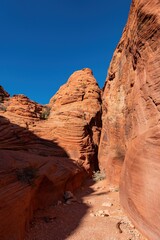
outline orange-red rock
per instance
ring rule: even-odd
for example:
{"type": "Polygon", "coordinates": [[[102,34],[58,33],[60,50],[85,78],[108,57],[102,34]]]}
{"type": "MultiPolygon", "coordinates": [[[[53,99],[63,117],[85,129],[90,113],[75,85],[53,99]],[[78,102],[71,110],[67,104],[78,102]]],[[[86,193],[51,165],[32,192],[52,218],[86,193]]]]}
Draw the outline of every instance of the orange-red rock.
{"type": "Polygon", "coordinates": [[[63,193],[67,190],[73,191],[79,187],[85,176],[85,170],[90,171],[94,166],[97,159],[97,153],[101,127],[101,92],[94,78],[90,69],[84,69],[73,74],[68,81],[57,93],[51,100],[49,106],[43,106],[32,101],[23,95],[16,95],[10,98],[4,90],[0,88],[0,93],[3,93],[8,99],[3,101],[3,108],[0,112],[0,214],[0,239],[7,240],[20,240],[24,238],[24,232],[30,221],[33,215],[33,211],[38,208],[42,208],[51,204],[55,204],[59,198],[63,200],[63,193]]]}
{"type": "Polygon", "coordinates": [[[45,128],[39,130],[39,134],[41,135],[40,131],[42,131],[42,135],[46,134],[46,138],[50,140],[53,139],[66,151],[71,158],[77,161],[79,165],[83,166],[88,171],[92,170],[97,167],[97,154],[100,136],[101,128],[101,92],[91,70],[87,68],[74,72],[68,80],[66,84],[64,84],[50,101],[49,105],[51,108],[49,117],[47,121],[46,120],[43,126],[45,128]]]}
{"type": "Polygon", "coordinates": [[[120,194],[122,205],[136,225],[150,240],[160,240],[159,213],[159,194],[160,160],[160,78],[160,4],[159,0],[133,0],[131,8],[129,18],[121,39],[115,51],[110,65],[103,96],[103,118],[102,116],[103,125],[99,151],[99,158],[102,168],[106,169],[107,175],[111,182],[115,184],[119,182],[120,175],[121,175],[120,188],[120,194]],[[121,174],[122,165],[123,169],[121,174]]]}

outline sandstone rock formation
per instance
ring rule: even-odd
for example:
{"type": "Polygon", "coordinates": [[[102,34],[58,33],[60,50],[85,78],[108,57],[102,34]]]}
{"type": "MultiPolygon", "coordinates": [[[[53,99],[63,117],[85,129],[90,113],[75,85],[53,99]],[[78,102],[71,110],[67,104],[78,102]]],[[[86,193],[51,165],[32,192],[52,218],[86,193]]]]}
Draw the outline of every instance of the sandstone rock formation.
{"type": "Polygon", "coordinates": [[[8,94],[1,88],[0,93],[3,96],[3,104],[4,108],[0,110],[0,212],[0,239],[6,240],[10,239],[17,240],[23,239],[25,229],[32,217],[35,209],[44,207],[51,204],[55,204],[59,199],[63,200],[63,195],[64,191],[74,191],[82,182],[86,174],[86,171],[90,172],[92,168],[97,167],[97,153],[100,135],[101,125],[101,92],[94,78],[90,69],[84,69],[74,73],[65,85],[61,87],[57,93],[51,100],[49,105],[43,106],[32,101],[23,95],[16,95],[10,98],[8,94]]]}
{"type": "Polygon", "coordinates": [[[111,62],[106,82],[102,99],[103,103],[103,113],[102,120],[103,124],[99,152],[99,158],[102,168],[106,169],[108,178],[113,184],[117,184],[121,174],[120,187],[120,193],[122,205],[137,227],[151,240],[160,240],[160,232],[159,223],[160,219],[159,208],[159,197],[160,187],[159,183],[160,153],[160,56],[160,4],[159,0],[134,0],[131,7],[128,21],[123,33],[122,37],[116,49],[111,62]]]}
{"type": "Polygon", "coordinates": [[[71,158],[76,160],[82,166],[88,171],[95,169],[98,169],[98,163],[97,156],[101,130],[101,92],[91,70],[86,68],[72,74],[67,83],[63,85],[51,100],[50,102],[51,112],[48,121],[47,120],[48,129],[52,129],[52,135],[50,132],[50,135],[57,139],[58,144],[65,149],[68,154],[71,158]]]}

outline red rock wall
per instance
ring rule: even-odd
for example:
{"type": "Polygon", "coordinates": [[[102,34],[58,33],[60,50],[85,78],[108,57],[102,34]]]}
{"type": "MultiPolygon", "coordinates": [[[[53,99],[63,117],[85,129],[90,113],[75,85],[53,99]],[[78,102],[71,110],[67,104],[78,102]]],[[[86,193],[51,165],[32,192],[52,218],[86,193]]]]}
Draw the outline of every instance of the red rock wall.
{"type": "Polygon", "coordinates": [[[120,196],[122,204],[124,208],[135,224],[150,240],[160,240],[160,229],[159,225],[160,217],[159,210],[160,186],[159,182],[160,176],[160,85],[160,4],[159,0],[133,0],[127,24],[125,28],[121,39],[116,49],[111,62],[103,94],[103,114],[102,118],[103,124],[99,152],[99,160],[102,168],[106,169],[107,176],[111,183],[116,184],[120,182],[120,196]]]}
{"type": "Polygon", "coordinates": [[[83,166],[88,172],[97,169],[97,165],[98,161],[97,159],[98,147],[100,138],[101,130],[101,91],[95,79],[91,70],[87,68],[77,71],[72,74],[68,80],[66,84],[63,85],[50,101],[50,105],[51,109],[50,115],[44,127],[49,129],[50,132],[47,133],[49,139],[54,139],[68,154],[71,158],[77,161],[79,165],[83,166]],[[50,130],[52,128],[52,133],[50,130]]]}
{"type": "Polygon", "coordinates": [[[101,128],[101,92],[95,79],[90,69],[86,69],[75,72],[68,81],[57,93],[51,100],[49,106],[43,106],[32,101],[23,95],[16,95],[10,98],[3,88],[0,88],[0,96],[3,95],[3,100],[0,104],[0,239],[7,240],[19,240],[24,239],[25,230],[33,216],[33,211],[39,208],[43,208],[48,205],[57,203],[58,200],[63,200],[63,193],[67,190],[73,191],[80,186],[86,175],[86,171],[90,172],[93,168],[97,167],[97,154],[101,128]]]}

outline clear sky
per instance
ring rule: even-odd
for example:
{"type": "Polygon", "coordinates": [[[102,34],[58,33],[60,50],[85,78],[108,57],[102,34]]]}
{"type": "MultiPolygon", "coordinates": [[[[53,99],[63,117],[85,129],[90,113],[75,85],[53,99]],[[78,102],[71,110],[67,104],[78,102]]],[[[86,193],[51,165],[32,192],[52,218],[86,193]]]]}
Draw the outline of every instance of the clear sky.
{"type": "Polygon", "coordinates": [[[87,67],[91,68],[100,87],[103,87],[106,78],[107,70],[115,48],[120,38],[128,17],[131,0],[39,0],[0,0],[0,83],[11,95],[22,93],[26,95],[31,99],[43,104],[48,103],[50,98],[54,95],[61,85],[65,83],[69,77],[74,71],[87,67]]]}

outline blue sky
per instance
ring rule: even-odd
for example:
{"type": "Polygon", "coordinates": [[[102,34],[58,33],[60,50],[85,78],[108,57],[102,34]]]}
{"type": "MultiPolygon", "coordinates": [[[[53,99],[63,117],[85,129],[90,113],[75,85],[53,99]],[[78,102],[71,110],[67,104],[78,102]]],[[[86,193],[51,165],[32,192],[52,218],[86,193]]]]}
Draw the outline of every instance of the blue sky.
{"type": "Polygon", "coordinates": [[[22,93],[26,95],[33,100],[43,104],[48,103],[50,98],[54,95],[61,85],[65,83],[69,77],[74,71],[87,67],[91,68],[100,87],[103,87],[106,78],[107,70],[115,48],[118,43],[127,20],[131,1],[129,0],[114,1],[108,0],[19,0],[0,0],[0,83],[11,95],[22,93]]]}

